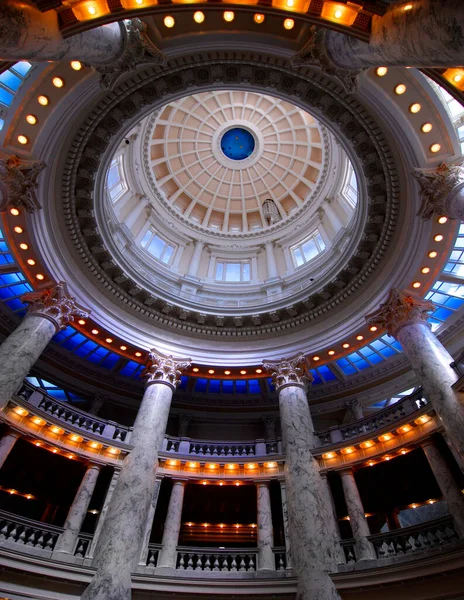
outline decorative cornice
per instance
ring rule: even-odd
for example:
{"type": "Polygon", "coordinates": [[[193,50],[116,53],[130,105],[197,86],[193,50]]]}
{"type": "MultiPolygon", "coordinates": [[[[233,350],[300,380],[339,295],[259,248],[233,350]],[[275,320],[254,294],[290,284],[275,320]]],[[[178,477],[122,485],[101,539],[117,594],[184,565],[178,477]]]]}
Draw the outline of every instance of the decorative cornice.
{"type": "Polygon", "coordinates": [[[415,168],[412,173],[414,177],[418,182],[420,186],[420,195],[422,202],[418,215],[427,220],[434,216],[446,216],[450,218],[455,218],[455,216],[450,214],[447,205],[447,200],[449,195],[456,186],[464,183],[464,161],[459,162],[461,163],[448,165],[444,162],[433,169],[425,169],[415,168]]]}
{"type": "Polygon", "coordinates": [[[252,314],[244,318],[240,328],[240,337],[274,334],[305,325],[344,302],[354,293],[364,287],[367,279],[374,272],[387,248],[394,232],[398,211],[399,186],[394,168],[394,159],[386,141],[370,115],[354,97],[344,95],[322,73],[309,69],[301,69],[299,73],[292,72],[285,60],[266,56],[260,61],[250,53],[235,57],[233,61],[219,58],[194,56],[173,62],[169,69],[151,68],[125,81],[92,110],[76,135],[69,150],[63,177],[62,203],[69,235],[86,265],[103,286],[128,308],[161,325],[181,329],[186,335],[228,337],[237,335],[237,326],[233,315],[225,317],[218,323],[215,315],[205,315],[191,311],[185,320],[178,317],[184,308],[175,306],[168,315],[162,312],[164,302],[142,290],[116,265],[109,262],[111,258],[94,220],[88,216],[80,216],[80,209],[92,209],[94,198],[94,178],[112,136],[146,105],[156,106],[163,98],[166,103],[170,96],[178,96],[181,92],[244,85],[267,93],[273,89],[298,103],[323,120],[331,122],[359,157],[367,180],[368,204],[368,220],[362,240],[336,279],[297,305],[298,317],[291,316],[283,309],[278,315],[263,313],[255,319],[252,314]]]}
{"type": "Polygon", "coordinates": [[[387,330],[388,334],[396,337],[400,329],[406,325],[417,323],[422,323],[427,324],[428,314],[435,309],[435,305],[431,302],[412,295],[406,292],[402,292],[396,289],[391,289],[388,301],[380,306],[379,310],[367,316],[366,320],[369,325],[375,325],[383,327],[387,330]]]}
{"type": "Polygon", "coordinates": [[[37,177],[45,166],[41,161],[30,161],[18,158],[16,155],[10,155],[0,152],[0,213],[10,208],[22,208],[31,214],[41,208],[36,196],[37,184],[38,186],[37,177]]]}
{"type": "Polygon", "coordinates": [[[28,315],[33,316],[38,316],[49,320],[54,324],[57,331],[65,329],[70,322],[73,322],[76,317],[81,318],[88,318],[91,313],[78,307],[74,298],[68,294],[67,287],[65,282],[59,282],[54,286],[40,291],[27,293],[20,299],[25,303],[29,305],[28,311],[28,315]]]}
{"type": "Polygon", "coordinates": [[[147,386],[151,384],[160,383],[168,384],[175,389],[180,381],[181,373],[190,367],[191,363],[191,359],[174,359],[172,355],[167,356],[158,352],[153,348],[149,353],[148,359],[146,367],[141,376],[144,379],[147,386]]]}
{"type": "Polygon", "coordinates": [[[276,387],[277,393],[282,387],[292,385],[305,386],[313,381],[313,376],[309,373],[307,360],[303,354],[300,354],[294,357],[275,362],[263,362],[263,368],[269,372],[276,387]]]}

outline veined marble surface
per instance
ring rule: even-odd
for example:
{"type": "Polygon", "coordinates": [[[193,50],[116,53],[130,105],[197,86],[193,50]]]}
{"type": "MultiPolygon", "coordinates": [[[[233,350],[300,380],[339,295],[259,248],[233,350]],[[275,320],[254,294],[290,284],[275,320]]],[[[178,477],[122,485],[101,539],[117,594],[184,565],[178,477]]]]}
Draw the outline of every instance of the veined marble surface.
{"type": "Polygon", "coordinates": [[[289,530],[288,519],[288,514],[287,497],[286,486],[285,481],[280,481],[281,494],[282,508],[284,529],[286,552],[287,564],[287,568],[291,568],[292,564],[291,555],[291,547],[289,530]]]}
{"type": "Polygon", "coordinates": [[[375,559],[376,557],[374,549],[368,538],[370,534],[370,530],[365,516],[365,512],[352,470],[348,469],[341,472],[341,477],[349,518],[354,540],[355,540],[356,556],[358,561],[375,559]]]}
{"type": "Polygon", "coordinates": [[[314,447],[313,426],[305,391],[301,385],[281,387],[278,391],[281,419],[282,435],[285,443],[287,460],[285,469],[289,528],[292,553],[292,566],[298,577],[297,600],[339,600],[340,597],[329,574],[336,562],[337,552],[329,524],[331,518],[318,465],[311,452],[314,447]]]}
{"type": "Polygon", "coordinates": [[[158,465],[158,452],[163,440],[172,398],[173,386],[162,383],[152,383],[146,388],[136,420],[131,438],[133,449],[124,461],[114,490],[95,550],[93,565],[96,569],[96,574],[82,596],[82,600],[131,600],[131,572],[135,570],[140,557],[150,503],[152,499],[158,465]]]}
{"type": "Polygon", "coordinates": [[[173,483],[164,529],[162,541],[162,547],[157,565],[157,567],[166,567],[175,568],[177,559],[177,548],[181,522],[185,484],[185,482],[177,480],[173,483]]]}
{"type": "Polygon", "coordinates": [[[257,520],[258,530],[257,534],[258,542],[258,570],[275,570],[275,561],[272,549],[274,542],[271,505],[269,483],[265,482],[260,482],[256,484],[257,490],[257,520]]]}
{"type": "Polygon", "coordinates": [[[0,469],[1,469],[13,447],[20,436],[20,434],[13,431],[7,431],[0,440],[0,469]]]}
{"type": "Polygon", "coordinates": [[[153,523],[155,513],[159,495],[162,479],[156,479],[152,500],[150,504],[149,511],[147,518],[144,537],[141,550],[141,554],[139,562],[140,565],[146,565],[147,558],[149,549],[149,544],[153,523]]]}
{"type": "Polygon", "coordinates": [[[19,325],[3,342],[0,346],[0,410],[4,409],[14,393],[18,391],[28,373],[56,332],[54,324],[49,320],[36,315],[27,315],[19,325]]]}
{"type": "Polygon", "coordinates": [[[460,221],[464,221],[464,183],[461,183],[452,190],[448,197],[446,201],[446,205],[447,211],[449,217],[460,221]]]}
{"type": "Polygon", "coordinates": [[[106,495],[102,509],[100,513],[99,517],[93,538],[90,549],[87,554],[87,557],[91,559],[93,558],[95,550],[106,516],[111,499],[120,473],[120,469],[118,468],[114,470],[106,495]]]}

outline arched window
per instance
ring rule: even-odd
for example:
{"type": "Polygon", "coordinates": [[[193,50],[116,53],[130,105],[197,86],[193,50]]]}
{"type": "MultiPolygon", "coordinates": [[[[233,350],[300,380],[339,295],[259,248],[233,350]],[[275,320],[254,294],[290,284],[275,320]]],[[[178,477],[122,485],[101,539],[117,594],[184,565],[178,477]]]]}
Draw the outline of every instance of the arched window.
{"type": "Polygon", "coordinates": [[[169,264],[176,248],[176,247],[163,239],[153,230],[149,229],[144,236],[141,242],[141,246],[158,260],[166,264],[169,264]]]}
{"type": "Polygon", "coordinates": [[[315,230],[311,235],[301,242],[290,249],[292,257],[296,267],[299,267],[308,262],[325,250],[326,246],[318,230],[315,230]]]}

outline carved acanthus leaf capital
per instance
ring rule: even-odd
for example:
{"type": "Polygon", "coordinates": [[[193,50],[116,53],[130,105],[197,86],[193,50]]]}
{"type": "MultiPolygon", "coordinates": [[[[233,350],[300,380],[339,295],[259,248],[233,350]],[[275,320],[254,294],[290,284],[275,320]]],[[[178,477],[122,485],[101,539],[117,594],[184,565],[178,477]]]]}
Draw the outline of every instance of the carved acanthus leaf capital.
{"type": "Polygon", "coordinates": [[[263,361],[263,368],[270,372],[277,391],[283,386],[286,385],[296,384],[305,386],[313,381],[313,376],[309,373],[307,361],[303,354],[300,354],[294,357],[275,362],[267,362],[263,361]]]}
{"type": "Polygon", "coordinates": [[[416,323],[427,323],[428,313],[434,310],[436,306],[431,302],[412,295],[392,288],[388,301],[380,306],[379,310],[367,316],[366,319],[369,325],[377,325],[385,328],[389,335],[396,336],[399,330],[405,325],[416,323]]]}
{"type": "Polygon", "coordinates": [[[39,174],[45,165],[39,161],[30,161],[21,159],[15,155],[8,155],[0,152],[0,211],[3,212],[10,208],[22,208],[30,213],[34,213],[41,207],[37,199],[36,192],[38,183],[37,180],[39,174]]]}
{"type": "Polygon", "coordinates": [[[70,296],[67,290],[67,286],[65,282],[59,282],[54,286],[40,291],[28,293],[22,296],[21,301],[29,305],[28,314],[34,316],[38,316],[50,320],[55,326],[58,332],[63,329],[76,318],[89,318],[90,312],[78,306],[74,297],[70,296]]]}
{"type": "Polygon", "coordinates": [[[169,384],[175,388],[178,384],[183,371],[189,368],[191,364],[191,359],[174,359],[172,355],[166,356],[152,349],[149,353],[146,367],[141,376],[145,381],[147,385],[157,382],[163,382],[169,384]]]}
{"type": "Polygon", "coordinates": [[[464,183],[464,161],[459,164],[453,165],[449,165],[442,163],[437,167],[433,169],[426,169],[414,168],[413,175],[420,185],[420,196],[422,203],[418,214],[425,220],[429,219],[433,216],[446,216],[453,219],[453,215],[448,214],[446,201],[451,191],[457,186],[464,183]]]}

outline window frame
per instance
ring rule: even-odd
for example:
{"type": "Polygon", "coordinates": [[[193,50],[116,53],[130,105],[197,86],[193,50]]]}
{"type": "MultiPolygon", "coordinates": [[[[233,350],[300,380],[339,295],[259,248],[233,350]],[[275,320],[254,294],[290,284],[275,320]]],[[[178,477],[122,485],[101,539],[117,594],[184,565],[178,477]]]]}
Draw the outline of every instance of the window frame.
{"type": "Polygon", "coordinates": [[[252,267],[250,259],[236,260],[232,261],[220,258],[216,258],[214,268],[214,281],[219,283],[234,284],[251,283],[251,271],[252,267]],[[234,265],[240,265],[240,280],[226,280],[227,268],[227,264],[234,265]],[[221,263],[222,266],[222,277],[218,279],[218,268],[221,263]],[[248,277],[246,280],[244,277],[244,268],[246,265],[248,268],[248,277]]]}
{"type": "Polygon", "coordinates": [[[289,249],[293,264],[296,269],[300,268],[317,258],[320,255],[328,248],[318,228],[316,228],[311,234],[296,244],[292,245],[289,249]],[[313,240],[318,251],[316,255],[306,260],[305,254],[303,250],[303,246],[313,240]],[[304,260],[301,264],[298,264],[298,260],[296,254],[299,251],[304,260]],[[318,239],[318,238],[320,238],[320,243],[318,239]]]}

